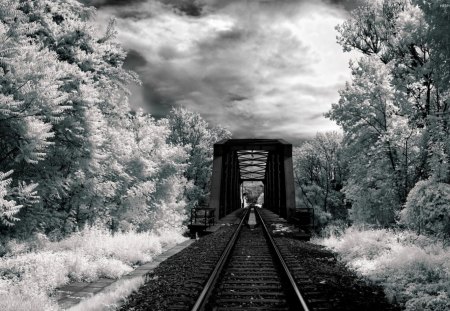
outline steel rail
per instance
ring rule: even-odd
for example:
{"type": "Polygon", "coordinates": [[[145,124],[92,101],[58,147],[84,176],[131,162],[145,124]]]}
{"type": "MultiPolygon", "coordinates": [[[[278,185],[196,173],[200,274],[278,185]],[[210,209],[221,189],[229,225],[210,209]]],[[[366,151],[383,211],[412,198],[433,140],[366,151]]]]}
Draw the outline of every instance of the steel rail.
{"type": "Polygon", "coordinates": [[[298,310],[308,311],[310,310],[298,287],[297,286],[293,277],[288,268],[286,263],[282,256],[280,251],[269,231],[266,225],[256,207],[254,209],[255,213],[258,217],[266,235],[270,242],[270,244],[276,253],[276,257],[282,267],[283,272],[288,280],[291,287],[294,293],[296,306],[294,306],[303,308],[298,310]]]}
{"type": "Polygon", "coordinates": [[[246,218],[251,208],[247,208],[247,209],[232,237],[228,243],[219,260],[209,278],[207,282],[199,296],[196,302],[190,311],[200,311],[204,310],[204,308],[213,289],[218,279],[220,274],[228,259],[234,246],[241,229],[246,218]]]}

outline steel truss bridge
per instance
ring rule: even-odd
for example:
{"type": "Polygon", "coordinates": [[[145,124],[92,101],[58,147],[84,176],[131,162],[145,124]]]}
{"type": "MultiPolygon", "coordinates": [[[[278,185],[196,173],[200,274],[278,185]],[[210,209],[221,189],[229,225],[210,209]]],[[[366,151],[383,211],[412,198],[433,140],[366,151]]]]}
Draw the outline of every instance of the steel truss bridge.
{"type": "Polygon", "coordinates": [[[221,218],[241,207],[243,181],[261,181],[264,186],[264,207],[285,218],[289,218],[289,210],[295,208],[295,199],[292,154],[292,145],[281,139],[228,139],[214,144],[214,152],[213,169],[211,181],[211,193],[209,207],[214,209],[216,218],[221,218]]]}

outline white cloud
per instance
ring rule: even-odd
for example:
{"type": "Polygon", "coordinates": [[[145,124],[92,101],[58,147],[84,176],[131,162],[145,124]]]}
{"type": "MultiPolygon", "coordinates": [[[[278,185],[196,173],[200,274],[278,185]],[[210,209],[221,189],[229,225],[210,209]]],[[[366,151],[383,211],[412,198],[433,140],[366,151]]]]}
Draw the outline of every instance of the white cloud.
{"type": "Polygon", "coordinates": [[[149,111],[157,115],[163,115],[171,105],[183,105],[201,113],[211,122],[228,126],[236,137],[278,137],[290,139],[313,136],[317,131],[338,129],[336,125],[322,116],[338,98],[338,90],[350,76],[348,65],[348,57],[336,43],[334,26],[343,21],[346,12],[317,1],[242,1],[208,7],[208,13],[196,18],[180,14],[154,0],[119,8],[113,7],[100,8],[99,21],[104,20],[113,13],[118,17],[119,38],[126,48],[137,51],[146,61],[136,68],[143,81],[143,87],[134,87],[131,101],[138,105],[145,105],[149,111]]]}

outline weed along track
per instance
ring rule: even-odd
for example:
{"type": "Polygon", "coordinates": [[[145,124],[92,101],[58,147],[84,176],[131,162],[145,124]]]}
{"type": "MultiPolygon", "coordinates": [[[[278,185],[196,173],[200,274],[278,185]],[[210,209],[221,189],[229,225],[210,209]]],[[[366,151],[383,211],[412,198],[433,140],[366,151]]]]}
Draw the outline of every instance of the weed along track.
{"type": "Polygon", "coordinates": [[[279,251],[257,211],[253,207],[245,219],[256,216],[256,223],[249,225],[242,221],[228,245],[196,303],[191,311],[205,310],[310,310],[295,283],[279,251]]]}

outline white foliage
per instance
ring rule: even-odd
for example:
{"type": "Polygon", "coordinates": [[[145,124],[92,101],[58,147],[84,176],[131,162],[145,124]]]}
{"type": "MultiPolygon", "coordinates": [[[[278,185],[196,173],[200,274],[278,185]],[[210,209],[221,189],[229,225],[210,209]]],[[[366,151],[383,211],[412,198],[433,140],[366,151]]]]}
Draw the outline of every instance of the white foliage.
{"type": "Polygon", "coordinates": [[[347,213],[344,204],[343,196],[339,191],[342,187],[347,170],[345,160],[342,153],[342,135],[335,132],[329,132],[325,133],[318,133],[315,138],[304,143],[299,147],[295,148],[293,154],[293,160],[295,177],[297,204],[301,207],[305,207],[314,208],[317,227],[321,227],[334,217],[339,218],[345,218],[347,213]]]}
{"type": "Polygon", "coordinates": [[[188,182],[185,186],[184,192],[189,209],[199,204],[206,204],[209,195],[210,179],[212,169],[213,151],[213,144],[221,140],[226,139],[231,137],[231,133],[226,129],[219,127],[211,127],[198,113],[190,111],[182,107],[177,108],[173,108],[165,121],[170,131],[168,138],[169,142],[184,148],[188,155],[188,162],[184,174],[188,182]]]}
{"type": "Polygon", "coordinates": [[[95,9],[86,7],[74,0],[1,1],[0,21],[0,131],[8,134],[0,137],[0,170],[15,172],[13,183],[20,186],[3,199],[6,215],[12,219],[19,206],[37,204],[37,209],[24,209],[21,220],[15,228],[25,236],[36,229],[51,232],[52,236],[59,237],[93,223],[107,224],[112,230],[149,229],[165,228],[168,224],[179,229],[186,216],[184,211],[188,202],[196,202],[197,197],[187,198],[186,192],[196,183],[187,181],[195,178],[201,186],[203,194],[207,193],[213,142],[230,134],[222,129],[211,129],[199,115],[183,110],[180,121],[183,127],[179,137],[189,139],[188,143],[173,136],[175,132],[169,120],[158,121],[141,111],[131,112],[127,96],[128,82],[138,82],[137,75],[122,68],[126,53],[115,38],[114,21],[109,26],[106,34],[99,34],[92,20],[95,9]]]}
{"type": "Polygon", "coordinates": [[[58,310],[56,303],[49,297],[55,288],[66,284],[70,281],[92,281],[102,277],[117,278],[131,271],[134,265],[148,262],[164,251],[186,239],[174,230],[157,233],[141,232],[118,233],[113,235],[107,230],[96,227],[86,229],[59,242],[51,242],[41,237],[39,249],[30,251],[31,245],[18,242],[10,242],[9,248],[10,252],[4,257],[0,258],[0,269],[3,273],[0,277],[0,309],[5,311],[50,310],[58,310]]]}
{"type": "Polygon", "coordinates": [[[332,235],[326,238],[315,241],[337,252],[339,256],[349,267],[370,280],[382,286],[388,298],[403,305],[406,311],[426,310],[435,311],[449,310],[450,302],[448,283],[450,276],[450,249],[426,236],[416,234],[410,231],[396,231],[382,229],[374,230],[363,230],[352,227],[347,229],[340,235],[332,235]]]}
{"type": "Polygon", "coordinates": [[[34,117],[26,117],[24,120],[24,128],[21,142],[19,146],[21,151],[21,155],[16,160],[20,161],[22,156],[25,161],[29,163],[36,164],[40,161],[44,160],[46,153],[46,149],[53,143],[48,140],[55,135],[51,131],[52,125],[44,122],[40,118],[34,117]]]}
{"type": "Polygon", "coordinates": [[[10,198],[11,194],[11,189],[10,185],[12,181],[12,179],[8,177],[14,172],[11,171],[4,173],[0,171],[0,219],[2,223],[8,225],[12,225],[13,221],[19,220],[13,216],[18,213],[22,205],[18,205],[16,201],[10,198]]]}
{"type": "Polygon", "coordinates": [[[409,193],[404,209],[400,213],[400,222],[409,227],[409,228],[417,230],[418,232],[435,234],[439,236],[448,236],[450,228],[450,184],[436,182],[432,180],[426,180],[424,181],[419,181],[409,193]]]}
{"type": "Polygon", "coordinates": [[[338,41],[346,51],[356,50],[363,53],[362,57],[351,64],[353,78],[340,93],[340,100],[338,104],[334,104],[328,116],[342,126],[345,134],[345,150],[349,158],[350,175],[344,192],[353,205],[352,212],[353,219],[358,221],[386,225],[394,223],[394,216],[404,202],[416,182],[429,177],[447,183],[449,182],[449,158],[447,99],[448,85],[440,87],[436,84],[449,72],[439,62],[436,54],[431,47],[430,26],[437,22],[435,17],[440,15],[439,5],[432,5],[425,1],[414,2],[409,0],[381,0],[367,2],[353,11],[350,18],[337,28],[339,34],[338,41]]]}

